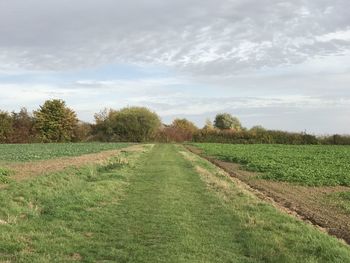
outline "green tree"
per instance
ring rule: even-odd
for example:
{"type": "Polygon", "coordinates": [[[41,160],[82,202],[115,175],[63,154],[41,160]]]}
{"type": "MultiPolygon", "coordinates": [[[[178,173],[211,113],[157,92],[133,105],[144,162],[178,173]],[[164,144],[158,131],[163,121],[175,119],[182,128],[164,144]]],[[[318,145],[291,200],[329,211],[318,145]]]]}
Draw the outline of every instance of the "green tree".
{"type": "Polygon", "coordinates": [[[242,130],[242,126],[238,118],[232,116],[231,114],[227,113],[223,113],[221,114],[217,114],[215,118],[214,125],[215,127],[219,129],[224,130],[230,129],[238,131],[242,130]]]}
{"type": "Polygon", "coordinates": [[[115,112],[110,116],[112,123],[113,133],[119,137],[119,140],[125,141],[140,142],[151,140],[155,135],[161,125],[160,117],[155,113],[144,107],[126,107],[117,112],[115,112]]]}
{"type": "Polygon", "coordinates": [[[118,136],[114,133],[113,127],[115,119],[115,115],[119,112],[112,109],[107,109],[107,108],[94,115],[95,121],[95,123],[96,124],[92,125],[92,133],[94,137],[95,140],[102,141],[117,141],[119,140],[118,136]]]}
{"type": "Polygon", "coordinates": [[[11,116],[8,112],[0,111],[0,142],[3,143],[8,142],[10,136],[13,130],[12,125],[12,120],[11,116]]]}
{"type": "Polygon", "coordinates": [[[38,110],[34,112],[35,123],[35,127],[38,132],[40,137],[43,142],[63,142],[72,141],[74,138],[74,132],[78,123],[78,120],[75,112],[71,109],[67,107],[65,102],[62,100],[52,99],[54,100],[47,100],[38,110]]]}

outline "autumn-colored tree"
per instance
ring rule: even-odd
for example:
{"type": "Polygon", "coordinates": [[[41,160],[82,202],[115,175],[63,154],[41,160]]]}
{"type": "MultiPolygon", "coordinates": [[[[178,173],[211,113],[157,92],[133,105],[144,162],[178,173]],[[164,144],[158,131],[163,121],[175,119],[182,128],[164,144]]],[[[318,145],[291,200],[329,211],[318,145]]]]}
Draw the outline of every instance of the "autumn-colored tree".
{"type": "Polygon", "coordinates": [[[207,119],[206,120],[204,127],[203,126],[202,131],[206,132],[210,132],[214,130],[215,130],[215,128],[211,120],[209,118],[207,119]]]}
{"type": "Polygon", "coordinates": [[[188,141],[192,140],[192,137],[194,133],[198,131],[198,129],[194,123],[186,119],[176,119],[172,122],[171,127],[176,131],[177,135],[177,140],[175,141],[188,141]]]}
{"type": "Polygon", "coordinates": [[[78,121],[76,114],[72,109],[68,108],[63,100],[54,99],[52,100],[47,100],[38,110],[34,112],[35,123],[35,127],[40,137],[43,142],[63,142],[72,141],[74,138],[74,131],[76,128],[78,121]]]}
{"type": "Polygon", "coordinates": [[[80,121],[79,121],[75,129],[74,130],[74,137],[73,141],[76,142],[85,142],[90,140],[91,139],[92,129],[92,125],[88,123],[80,121]]]}
{"type": "Polygon", "coordinates": [[[172,126],[177,129],[186,131],[192,133],[196,132],[198,129],[194,123],[186,119],[175,119],[172,123],[171,127],[172,126]]]}
{"type": "Polygon", "coordinates": [[[13,132],[11,134],[11,140],[10,138],[11,143],[28,143],[33,141],[35,136],[34,121],[34,119],[32,115],[28,112],[26,108],[22,108],[18,113],[13,111],[11,115],[12,121],[13,132]]]}

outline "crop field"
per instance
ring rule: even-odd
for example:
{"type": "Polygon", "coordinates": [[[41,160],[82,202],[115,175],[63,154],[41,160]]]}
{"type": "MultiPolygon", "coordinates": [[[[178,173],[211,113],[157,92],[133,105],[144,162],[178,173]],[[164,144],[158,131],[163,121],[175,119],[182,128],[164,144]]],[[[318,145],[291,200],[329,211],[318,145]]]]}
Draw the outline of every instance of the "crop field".
{"type": "Polygon", "coordinates": [[[350,186],[350,146],[317,146],[271,145],[244,145],[222,144],[193,144],[197,147],[203,150],[206,155],[214,156],[222,160],[241,164],[246,170],[262,173],[262,178],[295,183],[310,186],[350,186]]]}
{"type": "Polygon", "coordinates": [[[304,146],[282,145],[244,145],[222,144],[193,144],[190,148],[195,146],[194,150],[218,165],[240,180],[267,197],[272,199],[280,205],[304,218],[306,218],[332,233],[350,243],[350,146],[304,146]]]}
{"type": "MultiPolygon", "coordinates": [[[[14,166],[10,161],[9,167],[29,167],[34,172],[19,178],[16,173],[23,171],[12,170],[7,176],[14,179],[8,184],[0,183],[0,262],[189,262],[340,262],[350,262],[350,249],[347,244],[303,221],[287,214],[268,202],[260,199],[217,166],[188,150],[183,145],[167,144],[91,144],[55,145],[26,145],[32,151],[22,158],[21,146],[13,145],[0,146],[11,151],[12,155],[1,154],[3,160],[14,161],[14,166]],[[46,172],[39,175],[35,173],[37,166],[45,168],[46,172]],[[59,165],[63,161],[71,166],[59,165]],[[84,157],[83,153],[93,153],[84,157]],[[41,149],[48,149],[45,154],[41,149]]],[[[333,203],[333,198],[343,200],[340,209],[345,209],[348,195],[330,195],[326,202],[333,203]]],[[[1,171],[6,174],[6,164],[1,171]]]]}
{"type": "Polygon", "coordinates": [[[77,156],[85,154],[101,152],[102,151],[118,149],[123,148],[129,144],[123,143],[59,143],[57,144],[0,144],[0,162],[25,162],[30,161],[52,159],[60,157],[73,156],[77,156]]]}
{"type": "Polygon", "coordinates": [[[58,158],[64,158],[84,156],[112,150],[118,150],[132,144],[122,143],[61,143],[59,144],[0,144],[0,183],[9,183],[12,181],[13,177],[26,175],[37,174],[56,171],[75,164],[94,161],[94,158],[84,158],[72,160],[68,160],[54,161],[58,158]]]}

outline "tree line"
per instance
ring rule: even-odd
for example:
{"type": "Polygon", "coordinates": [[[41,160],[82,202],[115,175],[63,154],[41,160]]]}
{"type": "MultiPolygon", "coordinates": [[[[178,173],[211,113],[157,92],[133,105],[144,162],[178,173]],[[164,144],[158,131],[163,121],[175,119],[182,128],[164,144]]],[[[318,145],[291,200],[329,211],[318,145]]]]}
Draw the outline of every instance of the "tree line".
{"type": "Polygon", "coordinates": [[[304,133],[295,133],[272,130],[268,130],[260,126],[256,126],[250,129],[243,127],[239,119],[227,113],[217,114],[213,122],[208,119],[204,127],[199,128],[192,122],[186,119],[176,119],[169,125],[163,124],[159,116],[154,112],[144,107],[128,107],[118,110],[106,109],[94,115],[95,123],[80,122],[74,110],[68,107],[63,100],[54,99],[45,101],[37,110],[30,112],[24,107],[18,112],[10,112],[0,111],[0,143],[45,143],[97,141],[108,142],[145,142],[154,141],[167,143],[172,142],[183,142],[187,141],[202,142],[233,143],[255,143],[302,144],[350,144],[350,136],[335,135],[320,137],[304,133]]]}

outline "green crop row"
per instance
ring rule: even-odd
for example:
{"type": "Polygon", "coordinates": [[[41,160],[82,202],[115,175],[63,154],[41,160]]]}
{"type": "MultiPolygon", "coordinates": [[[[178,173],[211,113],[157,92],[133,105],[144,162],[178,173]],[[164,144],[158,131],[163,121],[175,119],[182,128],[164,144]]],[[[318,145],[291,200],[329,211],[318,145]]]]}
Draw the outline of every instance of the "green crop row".
{"type": "Polygon", "coordinates": [[[0,161],[11,162],[21,162],[37,160],[51,159],[61,157],[77,156],[85,154],[101,152],[101,151],[118,149],[128,146],[128,144],[124,143],[62,143],[60,144],[0,144],[0,161]]]}
{"type": "Polygon", "coordinates": [[[247,170],[263,173],[261,178],[289,182],[312,186],[321,186],[325,185],[332,186],[341,185],[346,186],[350,186],[350,146],[344,146],[304,145],[303,146],[285,145],[247,145],[225,144],[202,144],[198,143],[193,145],[203,150],[206,155],[210,155],[222,160],[231,162],[240,163],[247,170]]]}

